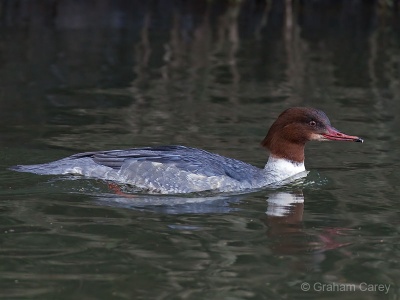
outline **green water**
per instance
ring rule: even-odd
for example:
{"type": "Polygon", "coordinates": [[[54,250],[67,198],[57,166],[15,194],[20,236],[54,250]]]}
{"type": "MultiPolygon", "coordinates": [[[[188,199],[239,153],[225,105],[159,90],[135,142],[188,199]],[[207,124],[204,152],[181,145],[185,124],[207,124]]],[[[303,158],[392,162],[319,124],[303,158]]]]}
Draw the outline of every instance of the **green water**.
{"type": "Polygon", "coordinates": [[[283,2],[272,1],[269,6],[260,1],[226,2],[198,1],[190,2],[155,1],[151,3],[98,1],[96,5],[60,1],[53,5],[16,1],[17,6],[3,0],[0,49],[0,299],[387,299],[399,299],[400,258],[399,185],[400,142],[398,137],[400,85],[399,66],[399,27],[392,13],[357,2],[352,10],[345,4],[314,5],[296,2],[286,10],[283,2]],[[241,195],[211,195],[181,197],[138,194],[131,198],[115,195],[106,182],[74,177],[40,176],[9,171],[11,165],[47,162],[79,152],[167,144],[180,144],[202,148],[263,167],[268,154],[258,145],[280,111],[292,106],[314,106],[326,111],[334,126],[345,133],[363,137],[366,143],[310,143],[306,150],[306,168],[311,171],[305,181],[276,190],[268,189],[241,195]],[[278,199],[292,200],[287,206],[277,203],[278,199]]]}

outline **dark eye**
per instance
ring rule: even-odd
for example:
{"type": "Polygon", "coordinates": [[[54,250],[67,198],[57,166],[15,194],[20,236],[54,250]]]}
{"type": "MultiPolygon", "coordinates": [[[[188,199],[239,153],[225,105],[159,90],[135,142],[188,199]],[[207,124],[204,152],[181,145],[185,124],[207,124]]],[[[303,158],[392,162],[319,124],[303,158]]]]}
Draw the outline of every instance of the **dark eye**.
{"type": "Polygon", "coordinates": [[[316,127],[316,122],[312,120],[312,121],[309,122],[309,125],[314,127],[315,125],[316,127]]]}

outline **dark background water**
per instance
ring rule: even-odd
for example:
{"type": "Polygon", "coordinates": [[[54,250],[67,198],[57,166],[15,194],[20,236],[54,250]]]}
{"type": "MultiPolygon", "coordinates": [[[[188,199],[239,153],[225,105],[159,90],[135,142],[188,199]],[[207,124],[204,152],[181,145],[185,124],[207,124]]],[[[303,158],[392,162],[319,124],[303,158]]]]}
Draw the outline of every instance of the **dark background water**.
{"type": "Polygon", "coordinates": [[[14,1],[0,1],[0,297],[6,299],[300,299],[396,299],[400,298],[399,197],[399,161],[400,31],[396,1],[106,1],[14,1]],[[288,106],[316,106],[327,113],[335,127],[349,134],[362,136],[366,143],[311,143],[307,149],[306,167],[311,171],[305,182],[275,190],[266,190],[244,195],[219,195],[187,198],[138,195],[132,199],[116,196],[103,181],[40,176],[9,171],[11,165],[45,162],[83,151],[166,144],[183,144],[202,148],[247,161],[262,167],[268,155],[258,146],[276,116],[288,106]],[[321,284],[356,287],[356,291],[338,292],[321,291],[321,284]],[[364,291],[361,283],[390,285],[389,292],[364,291]],[[310,283],[310,292],[301,290],[303,282],[310,283]],[[278,204],[279,199],[286,199],[291,205],[278,204]]]}

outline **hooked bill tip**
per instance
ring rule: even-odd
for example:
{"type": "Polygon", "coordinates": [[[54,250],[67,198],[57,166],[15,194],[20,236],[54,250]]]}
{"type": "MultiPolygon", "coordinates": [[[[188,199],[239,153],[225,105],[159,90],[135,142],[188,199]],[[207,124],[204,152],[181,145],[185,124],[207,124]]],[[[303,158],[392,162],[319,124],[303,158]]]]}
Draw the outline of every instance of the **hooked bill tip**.
{"type": "Polygon", "coordinates": [[[363,139],[359,138],[357,138],[357,139],[353,141],[362,143],[365,141],[363,139]]]}

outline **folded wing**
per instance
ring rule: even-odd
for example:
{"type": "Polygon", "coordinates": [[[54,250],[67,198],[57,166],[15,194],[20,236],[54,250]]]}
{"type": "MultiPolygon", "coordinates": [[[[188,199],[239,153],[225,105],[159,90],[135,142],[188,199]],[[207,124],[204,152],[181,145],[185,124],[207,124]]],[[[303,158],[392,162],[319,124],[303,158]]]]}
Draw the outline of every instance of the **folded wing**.
{"type": "Polygon", "coordinates": [[[161,163],[165,165],[172,165],[181,170],[200,175],[211,176],[220,176],[225,175],[239,181],[249,178],[249,169],[258,172],[257,168],[243,162],[233,159],[225,157],[199,149],[180,146],[161,146],[155,147],[138,148],[126,150],[118,150],[95,152],[89,152],[77,154],[70,157],[72,159],[76,158],[91,157],[95,163],[118,170],[128,163],[141,162],[146,161],[156,163],[161,163]]]}

